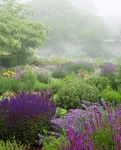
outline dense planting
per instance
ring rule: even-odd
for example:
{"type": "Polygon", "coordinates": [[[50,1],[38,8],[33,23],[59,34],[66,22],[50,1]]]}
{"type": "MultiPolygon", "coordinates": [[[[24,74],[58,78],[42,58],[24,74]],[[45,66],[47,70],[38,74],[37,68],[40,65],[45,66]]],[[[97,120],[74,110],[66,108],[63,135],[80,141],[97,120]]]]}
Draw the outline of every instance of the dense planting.
{"type": "Polygon", "coordinates": [[[60,66],[69,72],[63,76],[60,68],[60,73],[55,78],[54,74],[58,66],[53,66],[48,69],[45,66],[41,68],[34,66],[31,70],[30,66],[23,66],[15,68],[8,70],[2,70],[0,80],[0,128],[0,141],[4,144],[0,145],[0,146],[10,148],[16,143],[16,149],[21,150],[25,148],[18,144],[20,143],[28,147],[28,145],[36,145],[40,147],[44,150],[82,150],[82,149],[86,150],[90,149],[91,150],[111,150],[109,149],[116,150],[114,149],[120,150],[121,147],[120,142],[120,127],[121,117],[120,108],[119,104],[121,103],[121,72],[120,65],[105,64],[99,67],[95,65],[96,69],[92,64],[85,63],[88,67],[86,68],[82,67],[82,62],[81,64],[75,63],[68,63],[60,66]],[[109,107],[106,108],[105,102],[109,103],[109,107]],[[89,70],[87,69],[92,68],[89,70]]]}
{"type": "Polygon", "coordinates": [[[83,117],[82,120],[82,124],[81,131],[76,132],[73,128],[69,127],[67,131],[69,140],[70,142],[70,147],[65,148],[65,149],[73,150],[77,149],[76,150],[84,149],[84,150],[88,149],[92,150],[96,149],[100,150],[98,149],[106,150],[104,149],[113,150],[120,150],[121,148],[121,139],[120,141],[121,135],[121,130],[120,126],[121,122],[121,109],[120,107],[116,107],[114,111],[109,108],[108,107],[106,111],[104,116],[98,109],[92,113],[87,117],[83,117]]]}
{"type": "Polygon", "coordinates": [[[27,94],[23,93],[18,95],[18,96],[10,98],[10,101],[9,99],[5,99],[0,102],[0,139],[5,140],[9,139],[11,140],[15,138],[18,141],[20,141],[25,144],[33,143],[35,138],[36,137],[38,133],[44,134],[44,131],[49,129],[50,127],[50,120],[55,113],[56,109],[56,108],[50,96],[50,93],[46,92],[42,92],[38,94],[27,94]]]}
{"type": "Polygon", "coordinates": [[[106,110],[105,111],[101,109],[99,108],[101,107],[92,107],[92,109],[88,109],[87,111],[73,110],[70,113],[67,117],[61,119],[57,119],[53,120],[54,123],[66,129],[68,138],[66,140],[68,141],[66,142],[64,150],[88,150],[86,149],[93,150],[101,150],[99,149],[106,150],[120,150],[121,148],[121,139],[120,141],[121,135],[121,127],[120,129],[121,121],[121,107],[119,106],[118,106],[113,110],[112,108],[108,107],[105,105],[106,110]],[[69,142],[70,144],[67,143],[69,142]]]}

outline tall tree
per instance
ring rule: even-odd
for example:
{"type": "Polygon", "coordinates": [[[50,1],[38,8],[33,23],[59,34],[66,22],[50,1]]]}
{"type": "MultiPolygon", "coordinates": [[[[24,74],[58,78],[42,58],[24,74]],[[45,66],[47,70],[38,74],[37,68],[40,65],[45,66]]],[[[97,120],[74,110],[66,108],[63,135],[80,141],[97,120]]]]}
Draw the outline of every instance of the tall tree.
{"type": "Polygon", "coordinates": [[[0,53],[4,52],[13,53],[22,53],[20,54],[28,53],[32,50],[30,49],[35,49],[41,46],[44,42],[46,38],[46,30],[44,26],[39,23],[34,23],[30,21],[29,22],[25,16],[25,11],[21,4],[11,0],[8,0],[0,4],[0,53]]]}

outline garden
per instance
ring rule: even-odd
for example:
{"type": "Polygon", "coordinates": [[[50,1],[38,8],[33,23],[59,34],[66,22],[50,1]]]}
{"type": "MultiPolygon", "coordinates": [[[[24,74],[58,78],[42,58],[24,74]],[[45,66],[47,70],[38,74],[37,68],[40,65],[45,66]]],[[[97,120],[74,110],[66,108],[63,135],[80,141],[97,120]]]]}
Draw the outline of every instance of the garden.
{"type": "MultiPolygon", "coordinates": [[[[34,54],[38,54],[36,50],[44,45],[47,41],[48,32],[46,27],[39,22],[34,21],[30,18],[27,17],[27,13],[22,4],[11,0],[0,3],[0,150],[121,150],[121,63],[119,59],[111,60],[102,58],[98,58],[82,59],[82,57],[65,59],[56,57],[56,59],[43,59],[39,58],[34,54]]],[[[92,32],[88,37],[93,44],[92,38],[90,39],[93,33],[92,32]]],[[[54,44],[48,42],[51,46],[54,44]]],[[[90,55],[88,50],[88,55],[90,55]]]]}
{"type": "Polygon", "coordinates": [[[88,149],[92,150],[101,149],[106,150],[104,149],[121,150],[121,110],[120,106],[121,102],[121,68],[120,64],[116,64],[106,63],[101,65],[84,62],[69,62],[61,65],[55,65],[53,70],[53,65],[48,69],[47,65],[40,69],[35,66],[32,67],[28,66],[24,66],[14,67],[8,70],[1,70],[0,87],[0,130],[1,150],[8,149],[25,150],[30,148],[31,146],[43,150],[73,150],[88,149]]]}

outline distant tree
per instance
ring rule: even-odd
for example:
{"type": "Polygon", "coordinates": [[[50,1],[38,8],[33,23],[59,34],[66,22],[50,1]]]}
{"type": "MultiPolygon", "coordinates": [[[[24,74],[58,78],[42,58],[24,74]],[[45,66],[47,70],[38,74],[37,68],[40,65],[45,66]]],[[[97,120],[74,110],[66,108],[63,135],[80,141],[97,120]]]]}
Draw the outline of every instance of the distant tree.
{"type": "Polygon", "coordinates": [[[102,41],[107,35],[107,30],[105,26],[101,20],[97,17],[92,14],[89,14],[79,9],[76,9],[72,4],[72,3],[67,0],[60,0],[62,1],[56,0],[31,0],[33,1],[29,4],[29,8],[33,11],[34,16],[33,14],[32,20],[36,20],[40,21],[48,26],[49,33],[48,34],[48,43],[49,44],[45,45],[54,51],[54,49],[57,53],[58,51],[65,52],[66,44],[75,45],[78,43],[81,48],[83,45],[83,50],[87,52],[90,56],[90,52],[94,51],[92,50],[93,48],[95,52],[99,52],[100,50],[99,48],[102,41]]]}
{"type": "Polygon", "coordinates": [[[8,0],[0,4],[0,53],[6,52],[12,54],[23,54],[31,52],[31,50],[35,49],[39,47],[43,44],[46,39],[46,30],[44,26],[43,26],[39,23],[34,23],[28,20],[27,19],[25,16],[25,11],[21,4],[11,0],[8,0]]]}

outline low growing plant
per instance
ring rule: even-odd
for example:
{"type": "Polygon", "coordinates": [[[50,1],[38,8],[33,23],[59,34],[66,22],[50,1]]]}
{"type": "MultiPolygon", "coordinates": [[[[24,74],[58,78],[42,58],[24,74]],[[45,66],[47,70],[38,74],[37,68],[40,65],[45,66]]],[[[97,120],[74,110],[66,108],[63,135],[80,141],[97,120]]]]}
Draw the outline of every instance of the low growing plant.
{"type": "Polygon", "coordinates": [[[6,142],[0,141],[0,150],[26,150],[26,148],[25,147],[21,145],[16,143],[16,141],[15,141],[12,143],[9,141],[6,142]]]}
{"type": "Polygon", "coordinates": [[[85,81],[76,79],[71,81],[70,80],[66,81],[66,82],[62,87],[60,90],[58,90],[56,102],[58,106],[59,106],[66,109],[76,108],[80,108],[81,104],[81,101],[84,100],[90,101],[94,102],[98,100],[99,96],[99,92],[97,88],[94,86],[92,86],[86,83],[85,81]]]}
{"type": "Polygon", "coordinates": [[[118,92],[113,90],[112,88],[108,86],[107,88],[102,91],[101,95],[104,99],[104,100],[114,104],[121,103],[121,94],[118,92]]]}

